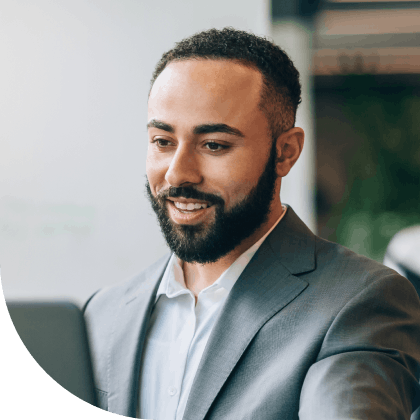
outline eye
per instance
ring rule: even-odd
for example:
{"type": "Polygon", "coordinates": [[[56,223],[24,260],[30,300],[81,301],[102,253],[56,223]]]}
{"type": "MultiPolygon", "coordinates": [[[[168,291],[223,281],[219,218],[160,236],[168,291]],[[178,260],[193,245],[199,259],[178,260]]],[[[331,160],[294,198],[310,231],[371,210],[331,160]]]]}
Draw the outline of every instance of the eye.
{"type": "Polygon", "coordinates": [[[228,148],[228,146],[222,145],[218,143],[214,142],[208,142],[204,145],[210,150],[216,152],[224,150],[228,148]]]}
{"type": "Polygon", "coordinates": [[[152,143],[157,145],[159,148],[163,148],[167,147],[171,145],[171,142],[168,140],[161,138],[157,138],[153,140],[152,143]]]}

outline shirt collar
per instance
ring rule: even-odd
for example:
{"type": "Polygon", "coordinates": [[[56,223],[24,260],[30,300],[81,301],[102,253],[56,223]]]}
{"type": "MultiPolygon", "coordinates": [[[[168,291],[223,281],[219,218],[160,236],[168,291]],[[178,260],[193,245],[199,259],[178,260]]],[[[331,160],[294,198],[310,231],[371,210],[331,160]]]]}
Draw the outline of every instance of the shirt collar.
{"type": "Polygon", "coordinates": [[[186,289],[182,267],[181,267],[175,255],[176,254],[172,254],[157,292],[155,300],[155,304],[160,295],[165,295],[170,298],[178,296],[182,294],[188,293],[188,289],[186,289]]]}
{"type": "MultiPolygon", "coordinates": [[[[287,210],[287,206],[283,206],[283,213],[276,222],[266,234],[247,250],[227,269],[223,272],[219,278],[210,286],[207,289],[216,285],[225,289],[229,293],[239,277],[264,241],[279,223],[284,216],[287,210]]],[[[175,254],[172,254],[171,258],[168,264],[156,295],[155,304],[160,296],[161,295],[166,295],[169,299],[183,294],[189,293],[191,292],[186,288],[183,271],[175,254]]]]}

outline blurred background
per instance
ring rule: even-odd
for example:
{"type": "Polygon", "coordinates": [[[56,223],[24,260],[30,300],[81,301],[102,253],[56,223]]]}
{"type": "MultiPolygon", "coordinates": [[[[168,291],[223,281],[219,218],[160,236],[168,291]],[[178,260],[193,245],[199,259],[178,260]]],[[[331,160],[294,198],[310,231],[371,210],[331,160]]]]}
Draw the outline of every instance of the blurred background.
{"type": "Polygon", "coordinates": [[[313,230],[326,239],[338,242],[364,255],[382,262],[388,242],[399,230],[420,223],[420,1],[386,1],[236,0],[207,2],[194,0],[89,0],[42,0],[20,2],[3,1],[0,11],[0,199],[0,261],[3,291],[7,299],[70,298],[80,305],[96,290],[135,274],[168,251],[144,193],[146,147],[147,96],[151,74],[161,55],[181,39],[201,30],[231,26],[269,37],[288,52],[302,75],[303,101],[298,111],[297,123],[307,134],[303,156],[284,181],[281,195],[313,230]]]}

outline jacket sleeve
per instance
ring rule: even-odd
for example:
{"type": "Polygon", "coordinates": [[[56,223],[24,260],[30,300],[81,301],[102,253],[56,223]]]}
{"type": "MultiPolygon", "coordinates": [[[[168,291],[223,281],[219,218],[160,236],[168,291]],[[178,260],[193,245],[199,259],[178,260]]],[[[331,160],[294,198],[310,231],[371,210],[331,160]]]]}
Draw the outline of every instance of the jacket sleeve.
{"type": "Polygon", "coordinates": [[[83,315],[86,313],[86,310],[90,302],[99,291],[99,290],[95,292],[88,298],[88,299],[83,306],[81,310],[83,315]]]}
{"type": "Polygon", "coordinates": [[[299,419],[304,420],[342,420],[346,419],[375,420],[407,420],[419,404],[420,344],[420,300],[414,288],[404,277],[392,274],[372,283],[347,303],[337,315],[324,338],[317,360],[310,368],[303,383],[300,399],[299,419]]]}

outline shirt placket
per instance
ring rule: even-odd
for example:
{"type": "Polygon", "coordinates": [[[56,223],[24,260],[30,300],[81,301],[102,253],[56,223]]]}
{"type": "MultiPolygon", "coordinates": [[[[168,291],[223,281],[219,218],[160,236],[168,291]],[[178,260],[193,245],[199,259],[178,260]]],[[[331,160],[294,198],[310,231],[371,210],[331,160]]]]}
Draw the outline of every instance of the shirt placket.
{"type": "MultiPolygon", "coordinates": [[[[190,365],[192,354],[192,346],[196,346],[194,354],[197,350],[197,335],[200,328],[200,323],[202,323],[204,313],[207,312],[214,303],[212,294],[220,287],[214,286],[209,290],[203,291],[199,294],[197,304],[193,308],[195,323],[195,327],[193,336],[189,344],[189,348],[184,368],[184,372],[182,380],[182,386],[181,390],[182,394],[188,393],[182,397],[188,400],[188,395],[192,389],[184,389],[187,383],[191,386],[193,378],[191,378],[191,374],[195,375],[195,369],[192,373],[190,365]],[[188,373],[190,377],[187,380],[186,375],[188,373]],[[190,370],[187,372],[187,368],[190,370]]],[[[176,416],[176,420],[182,420],[185,410],[185,405],[186,401],[183,401],[182,407],[178,404],[176,416]]],[[[195,353],[193,357],[197,357],[195,353]]]]}
{"type": "Polygon", "coordinates": [[[169,381],[166,385],[166,397],[167,402],[165,412],[165,419],[176,419],[176,415],[181,393],[183,379],[190,347],[191,343],[193,340],[196,327],[196,317],[194,308],[195,304],[195,298],[191,293],[191,301],[183,312],[182,321],[183,326],[174,344],[170,350],[170,358],[169,362],[171,373],[168,377],[169,381]]]}

